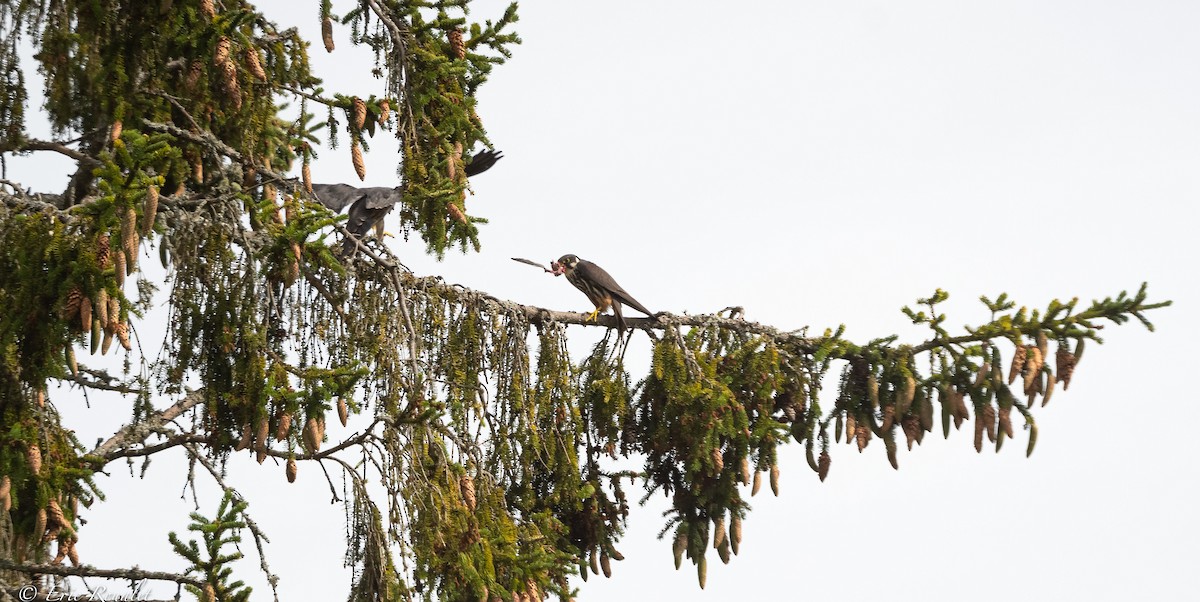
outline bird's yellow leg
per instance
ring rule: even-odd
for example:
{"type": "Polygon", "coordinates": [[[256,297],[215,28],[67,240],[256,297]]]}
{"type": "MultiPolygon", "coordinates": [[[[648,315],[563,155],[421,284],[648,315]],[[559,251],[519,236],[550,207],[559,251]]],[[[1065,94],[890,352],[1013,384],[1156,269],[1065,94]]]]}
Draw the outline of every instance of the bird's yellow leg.
{"type": "Polygon", "coordinates": [[[597,308],[589,314],[587,314],[585,318],[585,322],[593,322],[598,321],[598,316],[601,308],[597,308]]]}

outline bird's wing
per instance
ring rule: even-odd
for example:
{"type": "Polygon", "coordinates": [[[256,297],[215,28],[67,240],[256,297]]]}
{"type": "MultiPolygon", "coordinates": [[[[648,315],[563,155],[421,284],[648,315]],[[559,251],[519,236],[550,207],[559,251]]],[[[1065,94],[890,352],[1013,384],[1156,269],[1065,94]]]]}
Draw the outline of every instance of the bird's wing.
{"type": "Polygon", "coordinates": [[[615,299],[649,316],[653,314],[622,288],[606,271],[590,261],[580,260],[575,269],[579,276],[610,292],[615,299]]]}
{"type": "Polygon", "coordinates": [[[502,152],[486,149],[474,155],[471,159],[464,167],[464,172],[468,177],[472,177],[490,169],[499,159],[503,158],[502,152]]]}
{"type": "Polygon", "coordinates": [[[323,205],[335,212],[339,212],[352,203],[361,197],[360,189],[344,184],[322,184],[312,183],[313,196],[323,205]]]}

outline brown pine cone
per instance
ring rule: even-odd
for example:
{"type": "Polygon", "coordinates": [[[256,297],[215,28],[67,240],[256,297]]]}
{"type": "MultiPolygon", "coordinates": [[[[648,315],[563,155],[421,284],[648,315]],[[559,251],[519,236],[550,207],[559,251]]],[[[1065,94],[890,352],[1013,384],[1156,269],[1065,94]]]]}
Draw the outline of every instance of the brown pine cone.
{"type": "Polygon", "coordinates": [[[328,16],[322,19],[322,37],[325,48],[330,53],[334,51],[335,47],[333,36],[333,26],[332,21],[328,16]]]}

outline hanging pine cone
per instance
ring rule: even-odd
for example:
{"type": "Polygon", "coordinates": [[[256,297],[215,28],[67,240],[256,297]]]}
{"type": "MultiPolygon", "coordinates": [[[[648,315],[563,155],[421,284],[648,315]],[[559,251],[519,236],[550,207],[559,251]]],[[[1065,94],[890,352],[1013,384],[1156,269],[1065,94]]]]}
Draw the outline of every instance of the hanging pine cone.
{"type": "Polygon", "coordinates": [[[983,422],[990,442],[995,442],[996,438],[996,422],[997,414],[994,406],[989,403],[983,406],[983,422]]]}
{"type": "Polygon", "coordinates": [[[869,428],[864,424],[857,424],[855,431],[855,440],[857,444],[858,450],[861,453],[868,445],[871,438],[871,434],[869,428]]]}
{"type": "Polygon", "coordinates": [[[200,0],[200,6],[201,12],[210,19],[215,17],[215,9],[213,0],[200,0]]]}
{"type": "Polygon", "coordinates": [[[780,485],[779,484],[780,470],[778,465],[773,464],[770,468],[770,479],[769,479],[772,492],[777,497],[779,494],[780,485]]]}
{"type": "Polygon", "coordinates": [[[895,412],[895,406],[891,405],[883,406],[882,415],[882,421],[880,427],[882,431],[890,431],[894,424],[895,412]]]}
{"type": "Polygon", "coordinates": [[[910,375],[905,375],[905,379],[898,388],[897,392],[896,413],[900,415],[904,415],[908,413],[915,396],[916,388],[916,380],[910,375]]]}
{"type": "Polygon", "coordinates": [[[260,81],[267,81],[268,77],[263,67],[257,50],[251,47],[244,50],[247,68],[251,75],[260,81]]]}
{"type": "Polygon", "coordinates": [[[81,327],[84,332],[89,330],[93,327],[92,304],[90,298],[81,295],[79,307],[79,311],[81,327]]]}
{"type": "Polygon", "coordinates": [[[897,445],[896,445],[894,436],[889,435],[884,438],[886,452],[889,462],[894,469],[898,471],[897,445]]]}
{"type": "Polygon", "coordinates": [[[115,324],[114,333],[121,346],[127,351],[132,351],[131,341],[128,334],[128,323],[123,321],[119,321],[115,324]]]}
{"type": "Polygon", "coordinates": [[[219,70],[222,76],[222,91],[226,99],[235,110],[241,108],[242,102],[242,94],[237,75],[237,69],[235,63],[228,60],[219,66],[219,70]]]}
{"type": "Polygon", "coordinates": [[[113,122],[111,129],[110,135],[113,142],[119,140],[123,131],[123,125],[122,121],[118,119],[113,122]]]}
{"type": "Polygon", "coordinates": [[[742,521],[741,517],[734,513],[731,518],[730,530],[729,534],[732,550],[735,555],[738,554],[742,537],[742,521]]]}
{"type": "Polygon", "coordinates": [[[68,367],[72,376],[77,377],[79,372],[76,358],[73,346],[69,343],[65,348],[65,355],[68,367]]]}
{"type": "Polygon", "coordinates": [[[223,36],[219,39],[215,48],[213,62],[216,67],[223,67],[225,63],[229,62],[230,53],[232,44],[229,38],[223,36]]]}
{"type": "Polygon", "coordinates": [[[289,457],[287,462],[285,471],[286,477],[289,483],[294,483],[296,479],[298,469],[297,464],[294,458],[289,457]]]}
{"type": "Polygon", "coordinates": [[[114,273],[117,286],[119,289],[123,289],[124,284],[128,268],[125,254],[123,250],[118,249],[115,254],[115,268],[114,273]]]}
{"type": "Polygon", "coordinates": [[[27,464],[31,473],[35,475],[38,475],[42,466],[42,456],[39,445],[35,442],[29,444],[26,453],[27,464]]]}
{"type": "Polygon", "coordinates": [[[447,210],[450,216],[456,221],[463,224],[467,224],[468,220],[465,214],[460,210],[458,206],[453,203],[447,203],[447,210]]]}
{"type": "Polygon", "coordinates": [[[880,406],[879,393],[879,385],[878,380],[874,373],[872,373],[867,376],[867,386],[868,396],[873,408],[877,408],[880,406]]]}
{"type": "Polygon", "coordinates": [[[360,180],[365,180],[365,165],[361,148],[358,141],[355,139],[352,143],[351,151],[353,167],[360,180]]]}
{"type": "Polygon", "coordinates": [[[704,590],[706,583],[707,570],[706,563],[706,556],[700,556],[697,562],[697,568],[698,580],[700,588],[704,590]]]}
{"type": "Polygon", "coordinates": [[[352,100],[351,123],[353,124],[355,130],[361,131],[365,125],[367,111],[365,102],[360,97],[354,97],[352,100]]]}
{"type": "Polygon", "coordinates": [[[344,398],[339,397],[337,401],[337,408],[339,419],[343,427],[347,426],[348,416],[348,405],[344,398]]]}
{"type": "Polygon", "coordinates": [[[253,438],[253,431],[250,424],[244,424],[241,437],[235,447],[235,451],[241,451],[249,448],[253,438]]]}
{"type": "Polygon", "coordinates": [[[390,105],[388,99],[384,99],[379,102],[380,111],[379,122],[380,125],[384,125],[388,121],[390,114],[390,105]]]}
{"type": "Polygon", "coordinates": [[[1007,381],[1009,385],[1014,382],[1017,375],[1021,374],[1023,368],[1027,357],[1027,348],[1023,345],[1018,345],[1015,349],[1007,381]]]}
{"type": "Polygon", "coordinates": [[[330,53],[334,51],[335,47],[333,36],[333,27],[332,20],[327,16],[322,19],[322,37],[325,48],[330,53]]]}
{"type": "Polygon", "coordinates": [[[831,464],[831,459],[827,451],[823,450],[818,459],[818,465],[819,469],[818,474],[820,481],[824,481],[829,471],[831,464]]]}
{"type": "Polygon", "coordinates": [[[33,536],[40,545],[42,538],[45,533],[47,528],[48,516],[45,508],[41,508],[36,512],[34,527],[33,536]]]}
{"type": "Polygon", "coordinates": [[[122,248],[126,254],[128,274],[131,274],[136,268],[139,241],[137,232],[136,211],[131,207],[127,207],[122,214],[121,234],[122,238],[122,248]]]}
{"type": "Polygon", "coordinates": [[[741,462],[740,471],[740,478],[744,485],[749,485],[751,482],[751,467],[749,459],[744,457],[741,462]]]}
{"type": "Polygon", "coordinates": [[[475,483],[469,475],[465,474],[461,476],[459,481],[460,489],[463,499],[469,511],[474,513],[477,503],[475,483]]]}
{"type": "Polygon", "coordinates": [[[321,438],[319,435],[320,429],[316,417],[311,417],[306,421],[303,433],[303,442],[310,454],[319,451],[321,442],[321,438]]]}
{"type": "Polygon", "coordinates": [[[107,233],[102,233],[97,237],[96,250],[96,261],[98,266],[101,270],[105,270],[111,267],[112,256],[110,238],[107,233]]]}
{"type": "Polygon", "coordinates": [[[280,415],[275,432],[275,440],[284,441],[288,438],[292,417],[291,413],[285,409],[280,415]]]}
{"type": "Polygon", "coordinates": [[[723,516],[719,516],[713,519],[713,548],[716,549],[720,547],[724,543],[726,536],[725,521],[723,516]]]}
{"type": "Polygon", "coordinates": [[[1043,363],[1043,357],[1039,347],[1030,346],[1027,350],[1027,358],[1025,364],[1023,373],[1024,377],[1023,384],[1023,389],[1026,395],[1030,394],[1034,389],[1034,385],[1040,373],[1043,363]]]}
{"type": "Polygon", "coordinates": [[[1056,355],[1056,371],[1058,380],[1062,381],[1064,391],[1067,390],[1077,363],[1077,358],[1071,351],[1067,350],[1065,343],[1060,343],[1056,355]]]}
{"type": "Polygon", "coordinates": [[[107,289],[101,288],[97,293],[97,298],[93,305],[96,312],[97,318],[106,332],[111,332],[111,322],[109,316],[109,311],[110,307],[107,289]]]}
{"type": "Polygon", "coordinates": [[[1011,420],[1011,414],[1012,406],[1008,404],[1003,404],[998,413],[998,417],[999,429],[1010,439],[1014,438],[1014,432],[1011,420]]]}
{"type": "Polygon", "coordinates": [[[761,488],[762,482],[762,472],[756,471],[753,477],[753,482],[751,494],[752,497],[758,493],[761,488]]]}
{"type": "Polygon", "coordinates": [[[147,235],[152,231],[155,223],[160,194],[159,189],[156,185],[151,185],[147,190],[147,192],[143,207],[143,213],[142,234],[147,235]]]}
{"type": "Polygon", "coordinates": [[[448,32],[448,39],[450,44],[452,55],[461,61],[466,58],[466,51],[463,33],[457,29],[453,29],[448,32]]]}
{"type": "Polygon", "coordinates": [[[681,523],[677,529],[676,536],[673,543],[673,553],[676,571],[680,568],[683,556],[688,547],[688,537],[685,523],[681,523]]]}
{"type": "Polygon", "coordinates": [[[724,463],[723,455],[719,447],[714,447],[710,453],[714,474],[719,474],[723,471],[724,463]]]}
{"type": "Polygon", "coordinates": [[[312,183],[312,179],[310,165],[307,156],[303,162],[302,171],[302,180],[305,191],[310,194],[313,194],[312,183]]]}
{"type": "Polygon", "coordinates": [[[67,295],[62,309],[60,315],[64,320],[71,321],[79,314],[83,297],[82,293],[79,287],[75,286],[70,289],[67,295]]]}
{"type": "Polygon", "coordinates": [[[918,440],[920,433],[920,425],[919,418],[914,416],[907,416],[902,419],[901,424],[906,437],[907,444],[907,448],[911,451],[913,443],[918,440]]]}

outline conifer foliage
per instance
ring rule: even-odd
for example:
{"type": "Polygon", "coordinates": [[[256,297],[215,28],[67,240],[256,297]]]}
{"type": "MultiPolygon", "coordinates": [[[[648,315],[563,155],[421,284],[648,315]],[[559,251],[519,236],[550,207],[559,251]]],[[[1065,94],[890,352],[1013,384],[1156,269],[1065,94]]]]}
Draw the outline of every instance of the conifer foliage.
{"type": "Polygon", "coordinates": [[[1145,289],[1089,304],[1053,301],[1043,311],[1018,307],[1004,296],[983,300],[993,319],[958,334],[947,330],[940,289],[905,314],[931,330],[928,341],[910,346],[890,338],[855,344],[836,330],[813,336],[745,321],[737,308],[709,316],[661,315],[629,323],[653,342],[652,364],[629,372],[611,317],[599,321],[611,333],[582,360],[567,354],[567,324],[584,324],[579,315],[512,303],[408,272],[386,248],[371,246],[346,266],[329,251],[341,221],[309,196],[311,163],[318,151],[346,157],[362,178],[370,140],[383,131],[399,139],[400,225],[423,238],[431,255],[479,249],[479,219],[468,214],[463,151],[488,142],[474,95],[515,45],[516,4],[491,20],[475,22],[466,1],[367,0],[305,3],[321,26],[321,45],[273,24],[253,3],[239,0],[0,0],[0,153],[61,153],[78,164],[65,190],[32,195],[5,174],[0,204],[0,579],[10,587],[41,574],[145,575],[103,566],[103,544],[88,545],[80,513],[103,497],[92,476],[116,459],[182,451],[228,491],[215,519],[192,516],[204,544],[169,538],[192,568],[186,575],[154,574],[184,585],[200,600],[246,600],[250,592],[230,573],[240,555],[226,551],[247,528],[264,556],[271,550],[220,468],[236,451],[279,460],[281,484],[336,469],[349,482],[347,557],[355,568],[349,599],[535,600],[572,597],[568,577],[613,573],[633,494],[668,493],[673,503],[665,525],[678,566],[690,559],[704,587],[710,548],[723,563],[739,552],[748,499],[766,483],[780,494],[779,445],[803,445],[814,477],[825,480],[840,442],[864,452],[875,440],[891,465],[938,427],[945,436],[972,420],[976,450],[1022,437],[1030,454],[1038,437],[1034,411],[1067,385],[1105,320],[1119,324],[1167,304],[1148,301],[1145,289]],[[51,394],[59,383],[122,394],[132,402],[129,425],[92,449],[72,437],[51,394]],[[312,48],[335,52],[346,38],[375,52],[375,63],[357,67],[382,78],[381,88],[326,91],[308,65],[312,48]],[[18,43],[29,41],[44,84],[53,140],[32,139],[18,43]],[[138,337],[140,320],[159,304],[168,312],[165,345],[138,337]],[[87,358],[114,351],[127,359],[123,375],[88,367],[87,358]],[[352,435],[328,426],[354,416],[366,426],[352,435]],[[819,395],[828,371],[840,371],[838,390],[819,395]],[[166,276],[143,270],[156,256],[166,276]]]}

